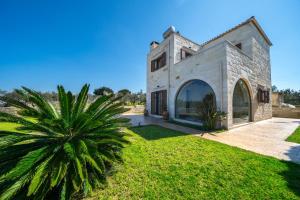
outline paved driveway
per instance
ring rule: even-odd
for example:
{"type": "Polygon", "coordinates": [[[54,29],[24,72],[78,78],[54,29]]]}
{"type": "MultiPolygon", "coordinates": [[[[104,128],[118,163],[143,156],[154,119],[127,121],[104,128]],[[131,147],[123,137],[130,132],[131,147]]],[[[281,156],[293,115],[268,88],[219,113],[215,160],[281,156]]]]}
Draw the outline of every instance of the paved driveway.
{"type": "Polygon", "coordinates": [[[219,134],[212,135],[208,134],[204,134],[203,137],[209,139],[213,140],[233,146],[252,151],[257,153],[274,157],[279,159],[291,161],[298,163],[300,163],[300,144],[293,143],[285,141],[288,136],[293,133],[296,128],[300,125],[300,119],[276,118],[271,119],[262,121],[250,124],[236,128],[230,130],[219,134]]]}
{"type": "Polygon", "coordinates": [[[132,124],[135,125],[156,124],[168,128],[181,131],[187,133],[193,134],[197,136],[216,141],[233,146],[234,146],[261,154],[271,156],[280,159],[300,163],[300,144],[293,143],[284,141],[300,124],[300,119],[274,118],[258,122],[252,123],[242,126],[220,133],[207,133],[203,132],[193,129],[180,126],[162,121],[162,120],[150,117],[145,117],[141,115],[128,114],[125,116],[132,120],[132,124]]]}

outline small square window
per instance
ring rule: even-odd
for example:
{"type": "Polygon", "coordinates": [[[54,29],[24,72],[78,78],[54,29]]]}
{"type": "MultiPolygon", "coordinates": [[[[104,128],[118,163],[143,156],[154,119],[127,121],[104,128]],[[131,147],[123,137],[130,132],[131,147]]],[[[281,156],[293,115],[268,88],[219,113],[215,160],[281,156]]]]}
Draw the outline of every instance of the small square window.
{"type": "Polygon", "coordinates": [[[239,43],[235,45],[237,48],[242,49],[242,45],[243,44],[239,43]]]}
{"type": "Polygon", "coordinates": [[[191,56],[192,56],[192,53],[186,51],[182,49],[181,50],[181,60],[182,60],[191,56]]]}

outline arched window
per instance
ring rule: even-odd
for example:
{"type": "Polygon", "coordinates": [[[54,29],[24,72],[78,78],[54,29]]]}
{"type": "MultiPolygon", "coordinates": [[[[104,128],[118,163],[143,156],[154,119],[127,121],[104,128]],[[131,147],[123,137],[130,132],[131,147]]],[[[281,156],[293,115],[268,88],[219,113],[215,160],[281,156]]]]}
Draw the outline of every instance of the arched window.
{"type": "Polygon", "coordinates": [[[243,80],[240,79],[236,84],[234,89],[233,98],[233,123],[235,124],[248,122],[250,121],[251,109],[251,103],[250,96],[248,88],[246,84],[243,80]]]}
{"type": "Polygon", "coordinates": [[[175,101],[176,103],[175,112],[175,116],[176,118],[195,122],[201,122],[202,117],[201,114],[201,109],[203,109],[203,106],[207,106],[208,103],[210,107],[211,106],[215,106],[215,95],[212,89],[206,82],[199,80],[193,80],[184,84],[181,88],[178,93],[175,101]]]}

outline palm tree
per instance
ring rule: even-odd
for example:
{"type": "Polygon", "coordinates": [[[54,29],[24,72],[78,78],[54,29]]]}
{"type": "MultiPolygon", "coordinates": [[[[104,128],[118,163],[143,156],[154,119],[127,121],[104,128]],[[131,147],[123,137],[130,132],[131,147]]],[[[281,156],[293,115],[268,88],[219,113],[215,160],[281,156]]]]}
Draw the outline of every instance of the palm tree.
{"type": "Polygon", "coordinates": [[[105,178],[115,162],[121,161],[120,153],[122,148],[127,141],[124,137],[126,135],[122,126],[127,125],[128,119],[120,118],[120,114],[126,111],[114,96],[101,96],[89,105],[87,105],[89,85],[84,85],[77,98],[70,92],[66,92],[62,86],[58,86],[59,109],[55,109],[53,105],[49,102],[39,93],[25,87],[15,91],[21,96],[17,99],[6,97],[0,97],[1,100],[19,109],[18,116],[0,112],[0,122],[10,122],[19,124],[20,126],[17,131],[0,131],[0,199],[69,199],[80,196],[86,196],[95,188],[102,186],[105,182],[105,178]]]}

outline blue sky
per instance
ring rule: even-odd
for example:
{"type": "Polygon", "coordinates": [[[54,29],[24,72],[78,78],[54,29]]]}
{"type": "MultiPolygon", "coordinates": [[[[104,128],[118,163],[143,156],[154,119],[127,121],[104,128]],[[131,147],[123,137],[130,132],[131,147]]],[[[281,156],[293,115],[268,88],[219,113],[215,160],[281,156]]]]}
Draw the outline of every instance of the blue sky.
{"type": "Polygon", "coordinates": [[[300,1],[294,0],[279,1],[255,0],[248,1],[176,0],[154,0],[102,1],[98,0],[92,1],[34,0],[1,0],[0,5],[0,89],[9,90],[20,87],[22,85],[42,91],[54,91],[57,84],[62,84],[71,90],[77,92],[84,83],[90,83],[92,88],[103,86],[111,87],[115,91],[123,88],[127,88],[133,91],[145,90],[146,84],[146,55],[149,49],[149,43],[153,40],[162,40],[162,34],[171,24],[185,36],[199,43],[203,42],[221,33],[254,15],[273,43],[271,50],[272,82],[280,89],[287,88],[300,89],[300,1]]]}

